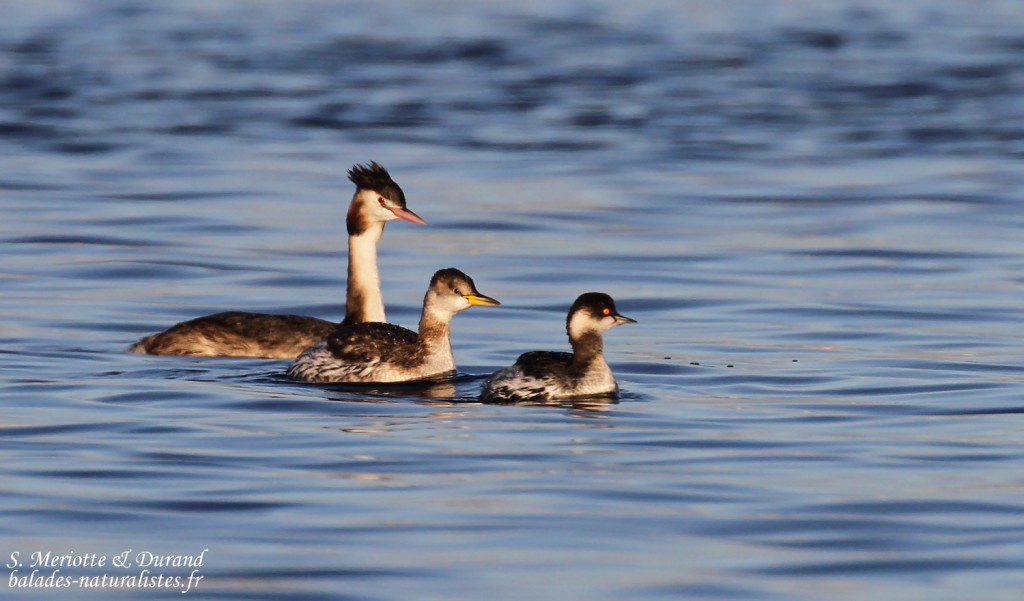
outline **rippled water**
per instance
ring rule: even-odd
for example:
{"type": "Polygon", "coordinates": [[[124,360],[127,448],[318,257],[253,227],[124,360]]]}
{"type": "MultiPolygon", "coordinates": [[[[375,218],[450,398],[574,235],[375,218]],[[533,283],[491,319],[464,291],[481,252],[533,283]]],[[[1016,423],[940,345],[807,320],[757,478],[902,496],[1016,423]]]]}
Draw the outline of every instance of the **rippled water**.
{"type": "MultiPolygon", "coordinates": [[[[887,3],[613,2],[421,3],[71,2],[4,3],[0,33],[0,458],[0,585],[11,598],[182,598],[178,589],[66,590],[11,588],[11,553],[206,554],[195,596],[220,599],[1018,599],[1024,596],[1024,350],[1024,169],[1024,11],[1018,2],[919,2],[887,3]],[[344,287],[346,168],[371,159],[386,164],[428,226],[392,223],[380,250],[390,320],[412,326],[428,278],[437,267],[460,266],[504,306],[461,313],[452,334],[461,373],[448,385],[359,391],[295,384],[281,377],[286,362],[137,356],[123,351],[135,339],[179,320],[228,308],[340,318],[344,287]],[[606,290],[638,324],[609,332],[606,352],[624,390],[617,404],[486,406],[473,401],[483,378],[527,349],[565,349],[563,319],[572,298],[586,290],[606,290]]],[[[73,577],[135,573],[108,566],[64,570],[73,577]]]]}

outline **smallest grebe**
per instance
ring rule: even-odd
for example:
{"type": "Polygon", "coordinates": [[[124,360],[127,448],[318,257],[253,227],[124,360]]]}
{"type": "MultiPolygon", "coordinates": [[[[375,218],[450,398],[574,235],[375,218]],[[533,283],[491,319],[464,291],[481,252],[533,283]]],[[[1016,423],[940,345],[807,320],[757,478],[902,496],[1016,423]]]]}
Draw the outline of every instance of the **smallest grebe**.
{"type": "Polygon", "coordinates": [[[543,401],[601,395],[616,394],[618,387],[611,370],[603,356],[603,332],[615,326],[637,322],[618,313],[612,298],[605,293],[589,292],[579,296],[569,310],[566,327],[573,353],[545,351],[535,351],[522,354],[513,365],[495,373],[484,383],[481,400],[493,402],[543,401]]]}
{"type": "Polygon", "coordinates": [[[291,365],[287,372],[288,377],[309,382],[388,383],[412,381],[449,374],[456,369],[450,342],[450,322],[455,314],[474,305],[494,306],[501,303],[478,292],[472,279],[456,268],[438,270],[433,276],[424,299],[418,333],[389,323],[367,322],[341,327],[303,352],[291,365]]]}

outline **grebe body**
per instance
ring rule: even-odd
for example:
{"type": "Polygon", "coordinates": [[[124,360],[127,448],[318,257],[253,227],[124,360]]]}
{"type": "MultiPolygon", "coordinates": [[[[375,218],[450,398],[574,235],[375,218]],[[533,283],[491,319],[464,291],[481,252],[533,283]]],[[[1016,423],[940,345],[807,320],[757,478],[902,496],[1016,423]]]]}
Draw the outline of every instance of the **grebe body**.
{"type": "MultiPolygon", "coordinates": [[[[129,348],[131,352],[164,355],[218,356],[272,358],[293,358],[337,328],[339,323],[312,317],[230,311],[197,318],[176,324],[164,331],[143,338],[129,348]]],[[[426,223],[407,207],[404,192],[381,165],[373,161],[367,165],[355,165],[348,172],[349,179],[357,186],[346,216],[348,236],[348,272],[345,317],[341,325],[386,321],[377,263],[377,247],[387,222],[398,219],[420,224],[426,223]]]]}
{"type": "Polygon", "coordinates": [[[308,382],[389,383],[428,379],[452,373],[456,369],[450,341],[450,323],[455,314],[474,305],[492,306],[500,304],[497,300],[481,294],[470,277],[456,269],[448,268],[435,273],[425,296],[418,332],[387,323],[362,323],[341,327],[303,352],[289,367],[287,374],[291,378],[308,382]]]}
{"type": "Polygon", "coordinates": [[[567,317],[566,328],[573,352],[534,351],[521,354],[514,365],[497,372],[486,380],[480,398],[486,402],[538,402],[603,395],[615,395],[618,390],[617,382],[603,355],[603,333],[614,326],[637,322],[618,313],[612,298],[605,293],[590,292],[579,296],[570,309],[567,317]]]}

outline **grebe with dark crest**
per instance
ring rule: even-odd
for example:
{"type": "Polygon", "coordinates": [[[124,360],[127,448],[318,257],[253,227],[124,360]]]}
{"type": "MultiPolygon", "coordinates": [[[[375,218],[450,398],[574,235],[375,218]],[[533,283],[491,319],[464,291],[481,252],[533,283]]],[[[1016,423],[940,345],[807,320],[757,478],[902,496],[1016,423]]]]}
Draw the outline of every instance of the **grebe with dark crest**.
{"type": "MultiPolygon", "coordinates": [[[[229,311],[181,322],[162,332],[145,337],[129,348],[130,352],[166,355],[216,356],[271,358],[293,358],[339,327],[338,323],[312,317],[229,311]]],[[[377,262],[377,246],[387,222],[398,219],[424,225],[424,220],[407,208],[404,193],[385,168],[375,161],[365,165],[355,165],[348,172],[348,177],[357,187],[349,206],[346,221],[348,233],[348,273],[345,317],[341,325],[369,322],[382,322],[386,320],[377,262]]]]}

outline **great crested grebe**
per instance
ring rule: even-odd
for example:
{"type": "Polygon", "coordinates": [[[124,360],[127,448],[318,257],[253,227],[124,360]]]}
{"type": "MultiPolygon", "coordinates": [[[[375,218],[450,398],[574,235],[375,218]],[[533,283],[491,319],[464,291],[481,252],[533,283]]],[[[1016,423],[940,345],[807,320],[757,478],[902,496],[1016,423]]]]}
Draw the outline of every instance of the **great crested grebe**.
{"type": "MultiPolygon", "coordinates": [[[[145,337],[129,348],[130,352],[167,355],[218,356],[272,358],[293,358],[339,327],[338,323],[311,317],[230,311],[202,317],[179,323],[162,332],[145,337]]],[[[346,221],[348,233],[348,273],[345,318],[341,325],[386,321],[377,263],[377,246],[387,222],[398,219],[424,225],[424,220],[407,208],[404,193],[385,168],[374,161],[366,165],[354,165],[348,172],[348,177],[357,187],[349,206],[346,221]]]]}
{"type": "Polygon", "coordinates": [[[579,296],[569,310],[566,327],[573,353],[545,351],[535,351],[521,354],[514,365],[497,372],[486,380],[481,395],[482,400],[492,402],[542,401],[614,394],[618,391],[617,383],[603,355],[603,333],[614,326],[637,322],[618,313],[612,298],[605,293],[589,292],[579,296]]]}
{"type": "Polygon", "coordinates": [[[291,378],[310,382],[389,383],[419,380],[449,374],[456,369],[450,341],[450,322],[455,314],[474,305],[492,306],[500,304],[497,300],[481,294],[470,277],[455,268],[438,270],[433,276],[424,298],[418,333],[396,325],[385,323],[364,323],[341,327],[302,353],[289,368],[286,374],[291,378]]]}

